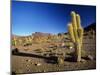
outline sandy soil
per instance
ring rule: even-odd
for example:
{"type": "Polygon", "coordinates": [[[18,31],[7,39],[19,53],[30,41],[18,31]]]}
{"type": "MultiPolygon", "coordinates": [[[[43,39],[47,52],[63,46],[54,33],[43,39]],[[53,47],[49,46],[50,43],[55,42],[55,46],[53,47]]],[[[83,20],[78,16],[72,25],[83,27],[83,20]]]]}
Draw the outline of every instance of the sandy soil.
{"type": "MultiPolygon", "coordinates": [[[[85,38],[83,44],[83,50],[84,52],[82,54],[82,60],[81,62],[77,62],[73,61],[71,53],[75,50],[74,49],[70,49],[65,46],[66,47],[60,47],[60,46],[58,47],[54,46],[49,43],[35,44],[34,44],[27,46],[17,46],[18,52],[17,51],[12,53],[12,72],[15,73],[34,73],[49,72],[62,71],[66,71],[81,70],[95,69],[96,67],[96,44],[95,39],[85,38]],[[64,56],[64,63],[62,64],[58,64],[57,61],[57,57],[60,56],[64,56]],[[93,60],[87,59],[87,56],[90,55],[93,60]]],[[[14,47],[12,47],[12,50],[16,48],[14,47]]]]}

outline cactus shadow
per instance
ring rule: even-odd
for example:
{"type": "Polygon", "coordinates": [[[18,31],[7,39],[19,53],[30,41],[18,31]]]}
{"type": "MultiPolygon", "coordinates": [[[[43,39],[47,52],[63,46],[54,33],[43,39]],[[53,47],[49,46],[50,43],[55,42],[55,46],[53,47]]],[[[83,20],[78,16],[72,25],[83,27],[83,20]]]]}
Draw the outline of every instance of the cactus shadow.
{"type": "Polygon", "coordinates": [[[63,61],[71,62],[75,62],[75,58],[73,56],[71,57],[65,57],[65,60],[63,61]]]}
{"type": "Polygon", "coordinates": [[[18,75],[14,72],[12,72],[11,75],[18,75]]]}
{"type": "Polygon", "coordinates": [[[53,64],[57,64],[57,57],[53,56],[48,57],[50,58],[50,60],[46,60],[45,59],[46,63],[53,64]]]}
{"type": "Polygon", "coordinates": [[[47,63],[55,64],[57,60],[57,57],[55,56],[50,56],[48,57],[41,55],[31,53],[19,52],[20,51],[16,48],[17,49],[12,50],[12,55],[25,57],[31,57],[36,58],[45,59],[43,60],[47,63]]]}
{"type": "Polygon", "coordinates": [[[71,62],[75,62],[74,52],[70,53],[68,53],[66,58],[65,56],[65,61],[71,62]]]}

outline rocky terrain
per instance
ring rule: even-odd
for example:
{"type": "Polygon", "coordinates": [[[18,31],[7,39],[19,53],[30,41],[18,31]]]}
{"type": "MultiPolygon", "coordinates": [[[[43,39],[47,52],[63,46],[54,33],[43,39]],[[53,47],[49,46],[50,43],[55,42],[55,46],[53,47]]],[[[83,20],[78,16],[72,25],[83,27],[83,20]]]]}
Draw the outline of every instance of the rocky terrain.
{"type": "Polygon", "coordinates": [[[68,33],[63,33],[55,34],[46,33],[36,32],[31,35],[27,36],[24,36],[12,35],[12,55],[11,59],[12,63],[12,72],[13,74],[18,73],[16,74],[27,73],[35,73],[48,72],[65,71],[82,70],[95,69],[96,67],[96,23],[94,23],[90,25],[89,26],[84,28],[84,32],[82,52],[82,61],[80,62],[75,62],[73,58],[73,54],[75,50],[73,44],[70,40],[68,33]],[[63,58],[64,60],[64,62],[61,60],[58,58],[63,58]],[[59,62],[60,60],[60,64],[59,62]]]}

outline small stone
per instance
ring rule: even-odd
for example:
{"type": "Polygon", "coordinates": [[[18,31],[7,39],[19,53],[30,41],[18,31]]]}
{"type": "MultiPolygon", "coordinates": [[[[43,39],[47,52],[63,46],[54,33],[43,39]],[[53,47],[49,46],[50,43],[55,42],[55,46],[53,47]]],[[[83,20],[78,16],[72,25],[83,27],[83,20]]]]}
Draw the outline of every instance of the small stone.
{"type": "Polygon", "coordinates": [[[63,64],[64,63],[64,59],[63,58],[59,58],[59,56],[57,62],[58,60],[58,64],[63,64]]]}
{"type": "Polygon", "coordinates": [[[94,57],[90,55],[88,55],[88,59],[93,60],[94,60],[94,57]]]}
{"type": "Polygon", "coordinates": [[[25,61],[29,62],[32,60],[28,59],[25,61]]]}
{"type": "Polygon", "coordinates": [[[34,65],[39,66],[42,65],[40,64],[42,63],[38,63],[34,65]]]}
{"type": "Polygon", "coordinates": [[[29,65],[26,65],[26,67],[29,67],[29,65]]]}
{"type": "Polygon", "coordinates": [[[43,70],[43,72],[46,72],[46,70],[43,70]]]}
{"type": "Polygon", "coordinates": [[[81,58],[81,62],[86,62],[86,60],[82,59],[81,58]]]}
{"type": "Polygon", "coordinates": [[[74,47],[71,46],[68,48],[72,49],[74,47]]]}

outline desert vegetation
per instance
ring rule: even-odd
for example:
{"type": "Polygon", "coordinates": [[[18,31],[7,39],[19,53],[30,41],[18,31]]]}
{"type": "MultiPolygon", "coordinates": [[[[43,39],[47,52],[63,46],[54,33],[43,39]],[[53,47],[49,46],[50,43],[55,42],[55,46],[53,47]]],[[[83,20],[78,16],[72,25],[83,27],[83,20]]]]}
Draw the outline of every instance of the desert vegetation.
{"type": "Polygon", "coordinates": [[[55,34],[45,33],[40,32],[36,32],[31,35],[27,36],[23,36],[13,35],[12,33],[12,72],[15,73],[30,73],[45,72],[62,71],[79,70],[91,69],[95,69],[96,67],[96,34],[95,23],[92,24],[87,27],[83,28],[81,24],[81,19],[80,15],[73,11],[71,13],[71,22],[67,25],[68,27],[68,32],[55,34]]]}

